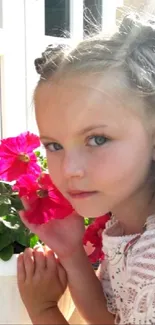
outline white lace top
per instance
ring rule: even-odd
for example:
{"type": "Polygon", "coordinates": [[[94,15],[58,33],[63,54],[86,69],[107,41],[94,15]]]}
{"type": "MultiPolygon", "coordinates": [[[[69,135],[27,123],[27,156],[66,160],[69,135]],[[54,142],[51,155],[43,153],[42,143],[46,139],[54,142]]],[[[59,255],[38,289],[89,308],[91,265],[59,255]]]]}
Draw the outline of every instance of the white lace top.
{"type": "Polygon", "coordinates": [[[118,221],[108,221],[102,236],[103,240],[103,250],[105,254],[105,260],[102,262],[100,274],[100,278],[102,282],[104,293],[107,300],[107,306],[109,311],[115,315],[115,324],[155,324],[155,216],[148,217],[146,231],[142,234],[119,236],[120,232],[120,227],[118,221]]]}

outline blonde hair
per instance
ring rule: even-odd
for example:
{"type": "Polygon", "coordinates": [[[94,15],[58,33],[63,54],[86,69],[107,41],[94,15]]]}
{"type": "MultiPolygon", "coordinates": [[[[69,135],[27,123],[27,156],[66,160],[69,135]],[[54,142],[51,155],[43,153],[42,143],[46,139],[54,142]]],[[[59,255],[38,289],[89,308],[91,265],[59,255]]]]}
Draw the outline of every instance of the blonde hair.
{"type": "Polygon", "coordinates": [[[48,81],[52,76],[58,73],[62,76],[67,73],[71,72],[76,73],[89,73],[93,72],[102,73],[109,69],[111,70],[116,68],[124,72],[130,89],[135,90],[140,96],[144,96],[145,100],[150,107],[155,107],[155,19],[150,20],[142,19],[136,13],[125,17],[120,25],[118,32],[108,38],[101,34],[97,34],[82,41],[74,48],[70,48],[65,45],[54,46],[50,45],[42,54],[41,58],[36,58],[35,63],[36,70],[40,75],[39,83],[48,81]]]}

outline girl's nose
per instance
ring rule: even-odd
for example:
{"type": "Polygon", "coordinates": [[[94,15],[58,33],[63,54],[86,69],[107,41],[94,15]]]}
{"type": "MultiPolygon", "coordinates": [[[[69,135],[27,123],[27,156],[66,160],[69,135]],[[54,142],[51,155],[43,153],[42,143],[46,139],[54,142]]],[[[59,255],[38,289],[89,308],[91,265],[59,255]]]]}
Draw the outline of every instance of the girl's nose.
{"type": "Polygon", "coordinates": [[[63,163],[63,169],[65,178],[79,177],[80,178],[84,177],[85,173],[84,166],[84,157],[78,153],[73,152],[71,153],[66,155],[64,160],[63,163]]]}

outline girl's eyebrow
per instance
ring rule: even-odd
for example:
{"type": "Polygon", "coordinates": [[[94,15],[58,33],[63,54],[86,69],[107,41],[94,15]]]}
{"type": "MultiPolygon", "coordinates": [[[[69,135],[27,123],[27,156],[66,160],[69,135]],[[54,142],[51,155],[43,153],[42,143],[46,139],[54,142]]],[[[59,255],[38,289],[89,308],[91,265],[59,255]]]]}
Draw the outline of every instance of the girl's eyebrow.
{"type": "MultiPolygon", "coordinates": [[[[77,134],[82,135],[88,132],[93,130],[94,129],[105,128],[109,126],[107,125],[100,125],[96,124],[98,125],[92,125],[87,127],[83,129],[78,132],[77,133],[77,134]]],[[[49,141],[56,141],[54,142],[58,141],[54,139],[54,138],[46,136],[47,135],[40,135],[40,139],[41,141],[45,140],[43,141],[47,141],[51,140],[49,141]]]]}
{"type": "Polygon", "coordinates": [[[47,136],[41,135],[40,138],[41,141],[50,141],[55,142],[57,141],[52,138],[47,136]]]}
{"type": "Polygon", "coordinates": [[[81,130],[79,130],[81,131],[77,133],[82,134],[83,134],[93,130],[93,129],[104,128],[108,127],[108,125],[100,124],[102,125],[96,124],[98,125],[91,125],[81,130]]]}

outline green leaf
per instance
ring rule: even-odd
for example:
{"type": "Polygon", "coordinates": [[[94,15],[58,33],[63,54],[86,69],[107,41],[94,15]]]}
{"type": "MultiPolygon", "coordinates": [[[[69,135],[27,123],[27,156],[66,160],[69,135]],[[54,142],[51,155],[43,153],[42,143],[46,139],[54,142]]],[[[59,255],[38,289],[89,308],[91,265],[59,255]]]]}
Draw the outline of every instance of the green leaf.
{"type": "Polygon", "coordinates": [[[16,241],[20,244],[26,247],[29,247],[30,234],[31,234],[29,230],[25,227],[24,226],[20,226],[20,228],[16,231],[15,232],[15,237],[14,235],[15,241],[16,241]]]}
{"type": "Polygon", "coordinates": [[[45,159],[43,162],[43,168],[46,169],[47,169],[47,161],[45,159]]]}
{"type": "Polygon", "coordinates": [[[9,228],[10,229],[18,229],[19,227],[19,225],[17,224],[12,225],[12,223],[8,221],[4,220],[6,219],[0,218],[0,225],[4,224],[3,225],[3,228],[0,229],[3,229],[3,233],[5,231],[5,227],[9,228]]]}
{"type": "Polygon", "coordinates": [[[39,150],[36,150],[35,153],[36,156],[39,157],[41,156],[41,154],[39,150]]]}
{"type": "Polygon", "coordinates": [[[11,223],[12,226],[17,225],[23,225],[22,220],[21,222],[20,218],[18,214],[9,213],[11,214],[8,214],[2,217],[1,219],[5,220],[11,223]]]}
{"type": "Polygon", "coordinates": [[[33,235],[32,233],[32,238],[31,236],[29,245],[32,249],[39,241],[39,237],[37,235],[33,235]]]}
{"type": "Polygon", "coordinates": [[[1,250],[11,244],[14,240],[14,238],[12,237],[14,237],[12,232],[11,229],[5,227],[5,228],[4,232],[0,235],[0,250],[1,250]]]}
{"type": "Polygon", "coordinates": [[[84,218],[84,225],[87,226],[89,225],[89,218],[84,218]]]}
{"type": "Polygon", "coordinates": [[[95,218],[84,218],[84,225],[87,226],[88,226],[93,223],[94,219],[95,218]]]}
{"type": "Polygon", "coordinates": [[[7,191],[7,185],[6,187],[5,182],[1,181],[0,182],[0,193],[2,194],[7,193],[8,189],[7,191]]]}
{"type": "Polygon", "coordinates": [[[1,205],[0,203],[0,217],[2,216],[6,216],[5,215],[10,213],[10,205],[2,203],[1,205]]]}
{"type": "Polygon", "coordinates": [[[11,194],[12,192],[12,185],[16,182],[12,182],[0,181],[0,193],[2,194],[6,194],[4,195],[8,194],[11,194]]]}
{"type": "Polygon", "coordinates": [[[20,196],[14,196],[16,197],[11,196],[11,203],[14,208],[18,211],[25,209],[24,208],[24,207],[20,198],[18,197],[20,196]]]}
{"type": "Polygon", "coordinates": [[[1,220],[0,222],[0,235],[4,233],[5,229],[5,226],[1,220]]]}
{"type": "Polygon", "coordinates": [[[8,246],[1,250],[0,253],[0,258],[4,261],[8,261],[12,256],[14,252],[13,246],[12,245],[8,245],[8,246]]]}
{"type": "Polygon", "coordinates": [[[4,195],[0,195],[0,205],[6,204],[4,205],[10,205],[11,204],[11,200],[7,197],[4,195]]]}

